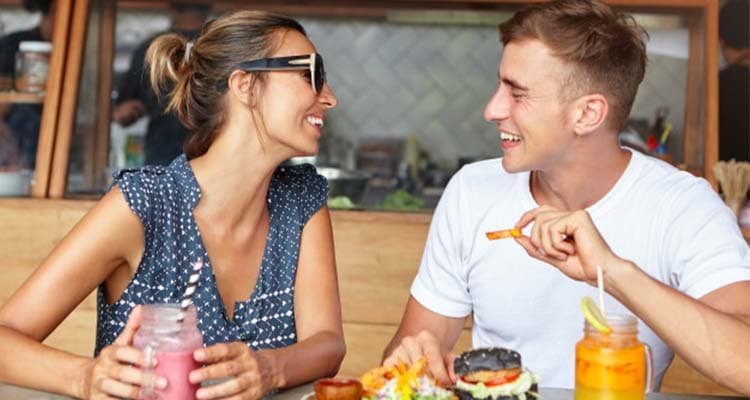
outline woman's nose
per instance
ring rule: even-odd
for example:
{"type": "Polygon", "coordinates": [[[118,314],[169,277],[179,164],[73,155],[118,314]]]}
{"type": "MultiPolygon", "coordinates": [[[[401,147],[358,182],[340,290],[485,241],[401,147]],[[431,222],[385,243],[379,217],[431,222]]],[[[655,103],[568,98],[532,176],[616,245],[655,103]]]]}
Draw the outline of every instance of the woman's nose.
{"type": "Polygon", "coordinates": [[[325,105],[329,109],[337,107],[338,102],[337,98],[328,84],[326,82],[321,90],[319,94],[319,101],[325,105]]]}

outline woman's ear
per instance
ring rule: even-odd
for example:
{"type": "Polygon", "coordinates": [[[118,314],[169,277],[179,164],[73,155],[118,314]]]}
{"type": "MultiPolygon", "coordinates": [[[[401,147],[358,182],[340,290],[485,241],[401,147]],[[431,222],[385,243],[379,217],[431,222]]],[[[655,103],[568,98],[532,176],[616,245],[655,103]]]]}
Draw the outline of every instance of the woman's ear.
{"type": "Polygon", "coordinates": [[[586,135],[597,130],[605,124],[609,109],[609,105],[605,96],[601,94],[591,94],[580,97],[576,102],[575,111],[576,109],[576,115],[574,119],[574,130],[577,135],[586,135]]]}
{"type": "Polygon", "coordinates": [[[251,73],[246,72],[239,70],[235,70],[230,75],[227,81],[228,89],[230,95],[247,106],[251,107],[255,106],[257,94],[255,92],[256,75],[251,73]]]}

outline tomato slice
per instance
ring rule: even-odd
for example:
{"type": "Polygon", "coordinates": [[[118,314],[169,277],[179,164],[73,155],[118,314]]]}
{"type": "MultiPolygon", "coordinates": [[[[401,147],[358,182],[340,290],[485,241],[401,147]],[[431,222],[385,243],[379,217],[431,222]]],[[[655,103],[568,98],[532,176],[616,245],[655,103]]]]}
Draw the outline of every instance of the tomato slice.
{"type": "MultiPolygon", "coordinates": [[[[517,380],[521,373],[521,370],[514,373],[510,373],[496,379],[491,380],[482,382],[486,387],[490,387],[497,386],[513,382],[513,381],[517,380]]],[[[469,384],[477,384],[481,381],[467,379],[464,377],[459,378],[465,382],[469,384]]]]}

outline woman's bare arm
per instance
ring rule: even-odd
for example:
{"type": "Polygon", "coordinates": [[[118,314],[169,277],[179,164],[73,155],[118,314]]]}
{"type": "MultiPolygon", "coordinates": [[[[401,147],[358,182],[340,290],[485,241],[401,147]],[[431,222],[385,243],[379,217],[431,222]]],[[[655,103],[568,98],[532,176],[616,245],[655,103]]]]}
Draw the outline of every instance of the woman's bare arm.
{"type": "Polygon", "coordinates": [[[137,217],[128,207],[119,189],[115,187],[76,225],[32,274],[0,308],[0,381],[73,396],[78,394],[82,383],[83,367],[92,358],[78,356],[48,346],[41,343],[84,299],[112,274],[115,269],[124,265],[137,266],[143,251],[144,238],[142,225],[137,217]]]}

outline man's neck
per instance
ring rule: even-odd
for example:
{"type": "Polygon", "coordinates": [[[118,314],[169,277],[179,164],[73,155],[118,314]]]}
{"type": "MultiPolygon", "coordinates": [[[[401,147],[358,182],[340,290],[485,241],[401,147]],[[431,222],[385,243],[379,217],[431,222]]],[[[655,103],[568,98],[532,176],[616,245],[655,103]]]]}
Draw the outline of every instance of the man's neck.
{"type": "Polygon", "coordinates": [[[599,201],[612,189],[623,174],[632,156],[630,152],[617,147],[611,149],[604,154],[600,151],[596,154],[577,160],[566,165],[559,165],[547,170],[536,170],[531,172],[530,185],[532,194],[538,204],[551,206],[563,210],[577,210],[589,207],[599,201]]]}

